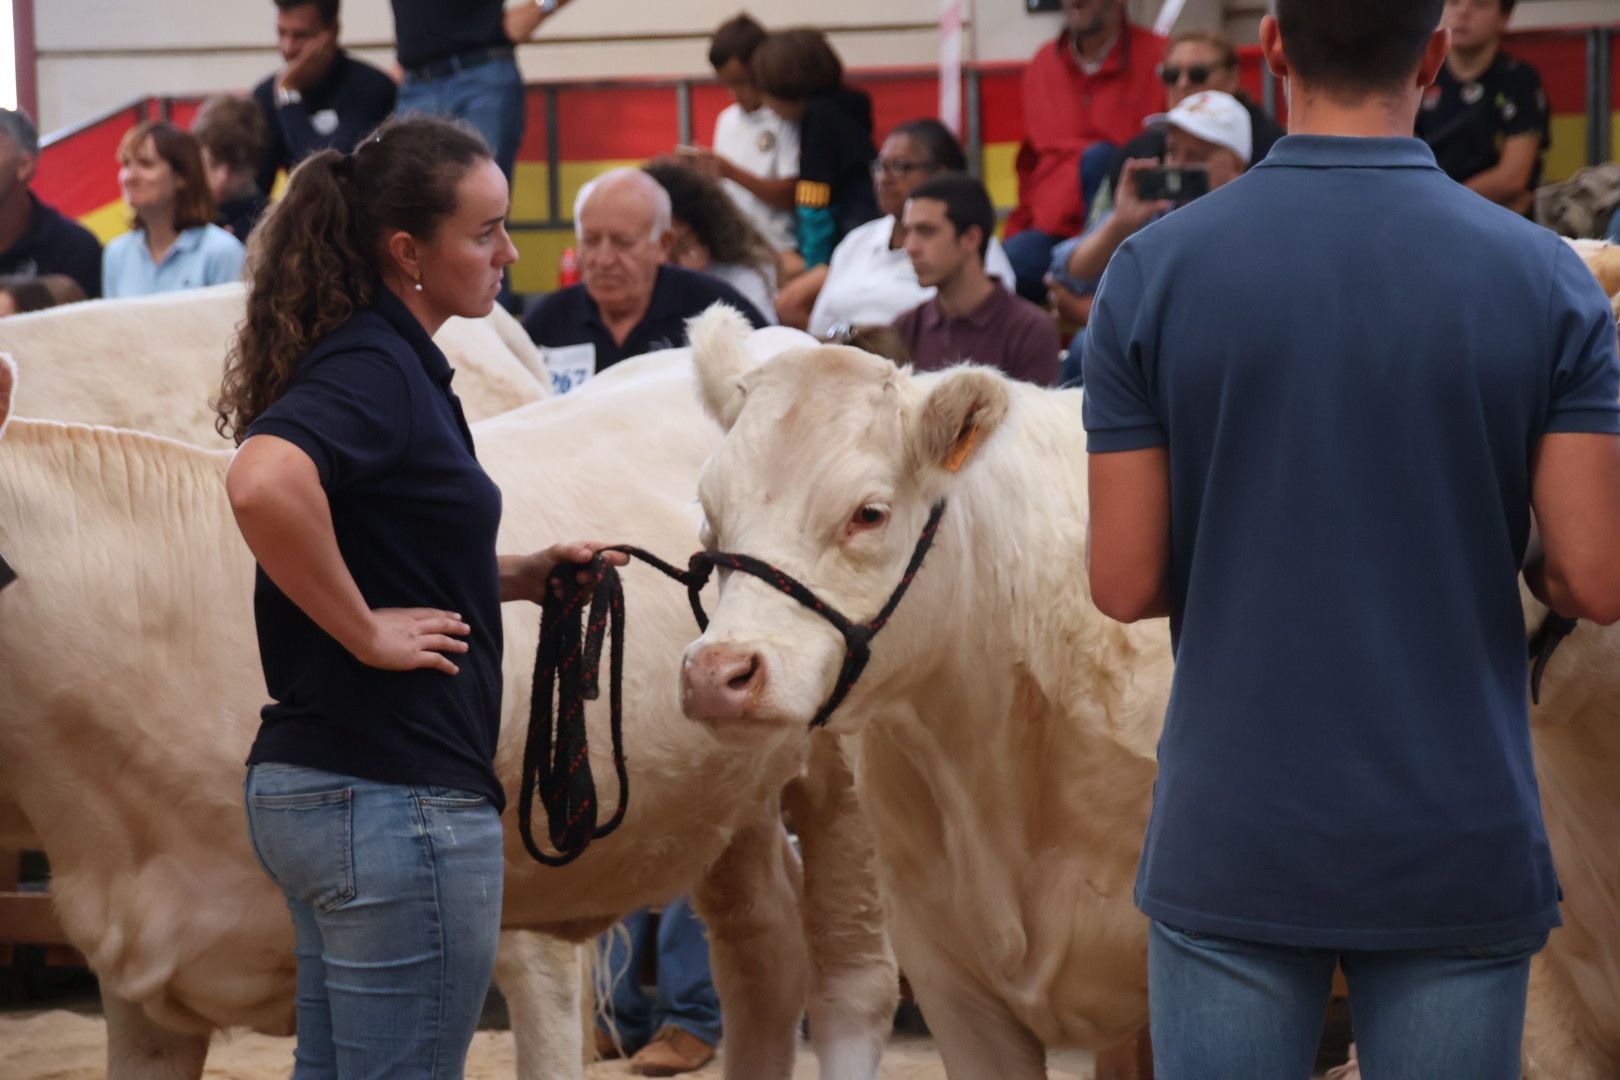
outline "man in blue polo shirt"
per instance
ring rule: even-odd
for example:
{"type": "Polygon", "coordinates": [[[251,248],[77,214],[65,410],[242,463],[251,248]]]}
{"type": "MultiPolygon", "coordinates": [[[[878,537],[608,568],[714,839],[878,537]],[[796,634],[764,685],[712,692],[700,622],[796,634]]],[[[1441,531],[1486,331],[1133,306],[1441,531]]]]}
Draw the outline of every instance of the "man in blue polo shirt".
{"type": "Polygon", "coordinates": [[[581,258],[582,282],[546,295],[531,305],[522,324],[544,356],[555,387],[563,393],[622,359],[686,344],[686,321],[719,301],[735,307],[756,329],[768,325],[762,315],[733,287],[716,277],[667,263],[673,241],[671,201],[666,190],[641,169],[613,169],[582,186],[573,211],[581,258]]]}
{"type": "Polygon", "coordinates": [[[1589,272],[1559,239],[1450,181],[1411,132],[1413,118],[1448,51],[1439,0],[1279,0],[1261,28],[1268,64],[1290,82],[1290,133],[1247,175],[1132,236],[1109,263],[1093,313],[1085,369],[1091,512],[1090,580],[1098,609],[1124,621],[1168,613],[1177,663],[1135,899],[1152,921],[1148,967],[1157,1076],[1301,1080],[1309,1075],[1336,963],[1347,976],[1361,1062],[1368,1076],[1517,1080],[1529,960],[1559,921],[1558,890],[1532,767],[1518,570],[1556,612],[1606,623],[1620,618],[1620,379],[1613,314],[1589,272]]]}

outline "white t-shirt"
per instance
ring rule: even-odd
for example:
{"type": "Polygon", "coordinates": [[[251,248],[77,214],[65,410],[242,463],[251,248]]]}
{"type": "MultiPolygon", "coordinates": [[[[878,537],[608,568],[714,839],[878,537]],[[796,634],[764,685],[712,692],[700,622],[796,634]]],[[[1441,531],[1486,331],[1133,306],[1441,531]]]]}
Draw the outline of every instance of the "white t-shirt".
{"type": "MultiPolygon", "coordinates": [[[[932,298],[938,290],[920,285],[910,260],[903,249],[889,249],[894,227],[894,217],[886,215],[862,225],[848,233],[832,253],[826,280],[814,306],[808,325],[809,333],[822,338],[837,324],[890,324],[903,313],[932,298]]],[[[998,240],[991,238],[985,260],[987,273],[1012,292],[1016,276],[998,240]]]]}
{"type": "MultiPolygon", "coordinates": [[[[713,150],[747,172],[764,179],[783,179],[797,176],[799,169],[799,134],[797,126],[786,121],[764,105],[750,114],[734,103],[722,111],[716,122],[713,138],[713,150]]],[[[727,179],[725,186],[737,204],[755,223],[777,251],[796,248],[793,211],[774,209],[740,185],[727,179]]]]}

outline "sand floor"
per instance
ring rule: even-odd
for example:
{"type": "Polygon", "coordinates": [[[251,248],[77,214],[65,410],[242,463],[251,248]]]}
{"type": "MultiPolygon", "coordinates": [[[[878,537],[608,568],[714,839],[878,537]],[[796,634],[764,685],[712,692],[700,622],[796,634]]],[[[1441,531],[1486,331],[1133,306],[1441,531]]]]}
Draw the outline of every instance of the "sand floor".
{"type": "MultiPolygon", "coordinates": [[[[105,1080],[106,1027],[101,1017],[63,1010],[0,1013],[0,1080],[105,1080]]],[[[293,1040],[249,1034],[217,1037],[208,1058],[205,1080],[285,1080],[291,1070],[293,1040]]],[[[945,1074],[935,1051],[926,1037],[897,1037],[884,1058],[881,1080],[943,1080],[945,1074]]],[[[511,1080],[514,1074],[513,1037],[506,1031],[480,1031],[476,1037],[466,1073],[467,1080],[511,1080]]],[[[1068,1053],[1054,1056],[1051,1080],[1090,1080],[1090,1054],[1068,1053]]],[[[623,1061],[590,1065],[585,1074],[592,1080],[630,1076],[623,1061]]],[[[813,1080],[817,1076],[813,1055],[806,1049],[800,1057],[794,1080],[813,1080]]],[[[700,1080],[717,1080],[722,1074],[717,1064],[689,1075],[700,1080]]]]}

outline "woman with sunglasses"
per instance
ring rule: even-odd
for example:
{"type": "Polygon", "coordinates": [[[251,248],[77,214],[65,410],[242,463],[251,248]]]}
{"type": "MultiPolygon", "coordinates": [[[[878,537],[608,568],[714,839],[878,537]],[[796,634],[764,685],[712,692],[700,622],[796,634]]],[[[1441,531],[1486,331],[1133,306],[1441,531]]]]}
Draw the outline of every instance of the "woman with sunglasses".
{"type": "MultiPolygon", "coordinates": [[[[825,280],[808,319],[809,332],[823,338],[837,325],[886,324],[932,297],[935,290],[921,286],[905,250],[901,221],[907,198],[925,179],[944,171],[966,172],[965,153],[955,137],[936,119],[920,119],[901,124],[890,133],[872,167],[873,185],[881,216],[851,231],[832,254],[825,280]]],[[[992,239],[986,258],[987,272],[1011,288],[1015,274],[998,242],[992,239]]]]}

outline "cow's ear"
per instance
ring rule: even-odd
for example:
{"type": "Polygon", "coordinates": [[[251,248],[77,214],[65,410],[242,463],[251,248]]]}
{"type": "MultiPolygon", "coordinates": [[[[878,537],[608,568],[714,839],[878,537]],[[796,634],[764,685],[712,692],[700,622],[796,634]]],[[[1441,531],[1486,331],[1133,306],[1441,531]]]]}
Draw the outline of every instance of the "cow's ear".
{"type": "Polygon", "coordinates": [[[17,377],[17,367],[8,355],[0,353],[0,437],[2,437],[12,413],[17,377]]]}
{"type": "Polygon", "coordinates": [[[688,333],[702,401],[709,415],[728,431],[735,422],[744,400],[741,378],[752,362],[745,343],[752,327],[736,309],[718,302],[688,322],[688,333]]]}
{"type": "Polygon", "coordinates": [[[932,387],[916,411],[910,437],[914,461],[920,470],[936,469],[956,473],[978,452],[1005,417],[1010,402],[1005,378],[982,369],[966,368],[940,378],[932,387]]]}

